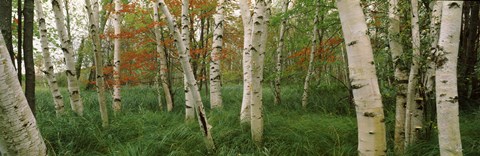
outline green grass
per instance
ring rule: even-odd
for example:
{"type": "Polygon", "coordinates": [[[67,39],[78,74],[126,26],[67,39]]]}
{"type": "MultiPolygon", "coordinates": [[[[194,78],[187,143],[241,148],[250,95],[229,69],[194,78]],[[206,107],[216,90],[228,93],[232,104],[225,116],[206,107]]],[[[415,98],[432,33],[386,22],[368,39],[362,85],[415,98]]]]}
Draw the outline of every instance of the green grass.
{"type": "MultiPolygon", "coordinates": [[[[37,88],[37,119],[42,134],[46,142],[50,155],[114,155],[118,156],[143,155],[339,155],[356,155],[357,141],[355,112],[353,106],[348,104],[346,98],[348,94],[338,86],[322,86],[312,87],[312,91],[307,109],[303,109],[300,102],[302,88],[284,87],[282,91],[282,104],[278,106],[273,105],[273,94],[269,88],[264,88],[264,120],[265,124],[264,141],[264,147],[258,148],[252,143],[249,129],[239,124],[239,115],[242,96],[242,86],[237,85],[223,86],[223,92],[224,109],[212,112],[209,108],[208,96],[203,96],[209,122],[213,127],[212,132],[217,149],[214,153],[207,153],[200,129],[197,122],[188,123],[184,122],[183,92],[177,92],[175,99],[175,107],[173,112],[166,112],[164,107],[161,111],[158,105],[155,90],[149,86],[125,87],[122,91],[123,112],[113,116],[113,112],[109,109],[110,123],[109,128],[102,128],[98,108],[96,92],[92,91],[81,91],[85,107],[85,114],[82,118],[74,115],[69,107],[66,89],[62,89],[68,114],[60,118],[56,117],[51,96],[47,88],[37,88]]],[[[480,126],[479,114],[474,113],[462,117],[462,136],[465,155],[480,155],[480,126]]],[[[436,139],[421,141],[418,145],[410,149],[408,155],[438,155],[438,148],[436,139]]],[[[393,142],[393,117],[392,110],[386,110],[387,118],[387,133],[390,156],[393,142]]],[[[108,103],[111,104],[111,98],[107,95],[108,103]]],[[[383,100],[390,103],[391,97],[383,100]]]]}

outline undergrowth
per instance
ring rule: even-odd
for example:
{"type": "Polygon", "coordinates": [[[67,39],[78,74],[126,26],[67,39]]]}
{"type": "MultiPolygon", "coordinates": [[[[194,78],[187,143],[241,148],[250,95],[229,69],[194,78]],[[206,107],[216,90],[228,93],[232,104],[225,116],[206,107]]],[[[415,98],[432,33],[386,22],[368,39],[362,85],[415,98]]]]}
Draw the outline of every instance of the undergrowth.
{"type": "MultiPolygon", "coordinates": [[[[37,88],[37,121],[44,139],[47,144],[49,155],[113,155],[117,156],[146,155],[333,155],[337,156],[350,155],[357,155],[357,138],[355,112],[354,107],[348,102],[348,92],[344,91],[341,87],[323,86],[312,87],[308,107],[304,110],[300,105],[302,89],[293,87],[282,87],[282,105],[273,105],[273,94],[269,88],[264,88],[264,120],[265,126],[263,147],[256,147],[251,140],[249,128],[239,125],[239,115],[242,96],[242,86],[229,85],[222,88],[224,107],[219,110],[210,110],[208,96],[202,95],[209,122],[213,126],[212,131],[217,150],[211,154],[206,150],[201,131],[197,122],[185,123],[184,118],[183,95],[179,94],[175,97],[175,109],[171,112],[166,112],[166,108],[160,108],[156,96],[155,89],[148,86],[124,87],[122,91],[122,112],[114,115],[109,107],[110,126],[102,129],[98,105],[96,91],[81,91],[82,97],[85,107],[84,117],[75,116],[70,109],[67,91],[63,87],[62,92],[68,113],[61,117],[56,117],[51,96],[47,88],[37,88]]],[[[461,126],[462,130],[462,138],[465,155],[480,155],[480,130],[480,114],[472,113],[462,118],[461,126]]],[[[416,146],[409,148],[407,155],[438,155],[438,142],[435,138],[420,142],[416,146]]],[[[388,154],[392,156],[394,114],[391,106],[386,106],[386,116],[388,149],[388,154]]],[[[111,105],[111,97],[107,96],[107,103],[111,105]]],[[[388,96],[384,101],[391,102],[388,96]]]]}

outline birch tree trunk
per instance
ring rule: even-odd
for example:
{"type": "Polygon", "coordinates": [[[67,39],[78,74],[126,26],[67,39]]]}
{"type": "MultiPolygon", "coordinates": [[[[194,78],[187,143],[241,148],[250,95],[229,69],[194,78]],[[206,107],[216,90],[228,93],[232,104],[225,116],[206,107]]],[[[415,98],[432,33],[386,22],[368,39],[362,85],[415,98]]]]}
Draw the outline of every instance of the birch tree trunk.
{"type": "Polygon", "coordinates": [[[243,93],[242,104],[240,114],[240,124],[249,124],[251,117],[250,113],[251,101],[251,93],[252,77],[251,68],[252,70],[251,61],[251,53],[249,47],[252,42],[252,19],[249,5],[247,0],[240,0],[239,5],[241,13],[244,30],[244,44],[242,56],[243,58],[242,64],[243,62],[243,93]]]}
{"type": "Polygon", "coordinates": [[[115,113],[121,111],[121,94],[120,67],[120,62],[121,50],[120,52],[121,45],[120,38],[119,36],[121,32],[120,20],[121,20],[120,12],[121,8],[121,4],[120,0],[114,0],[115,9],[115,13],[113,15],[114,22],[113,20],[114,32],[115,36],[114,41],[114,59],[113,57],[114,64],[113,62],[114,67],[113,74],[114,81],[113,90],[113,103],[112,107],[115,113]]]}
{"type": "Polygon", "coordinates": [[[274,104],[281,104],[281,85],[282,65],[282,55],[284,48],[284,41],[285,29],[287,22],[287,16],[285,15],[288,9],[288,7],[290,0],[286,0],[283,2],[282,9],[283,16],[279,30],[279,36],[278,43],[276,51],[277,56],[276,59],[276,65],[275,69],[276,71],[274,83],[274,93],[275,97],[274,100],[274,104]]]}
{"type": "Polygon", "coordinates": [[[104,84],[103,63],[103,55],[101,47],[101,43],[99,35],[98,24],[99,24],[98,9],[98,0],[93,0],[92,4],[90,0],[85,0],[85,6],[87,10],[88,14],[90,32],[90,36],[92,37],[93,48],[95,56],[94,60],[96,65],[96,82],[100,112],[102,121],[102,126],[107,128],[108,124],[108,114],[107,107],[105,99],[105,88],[104,84]]]}
{"type": "Polygon", "coordinates": [[[434,59],[437,49],[440,25],[440,21],[442,10],[442,1],[433,1],[434,5],[432,11],[430,27],[430,37],[431,47],[430,52],[427,58],[427,67],[426,76],[424,84],[426,85],[426,93],[427,95],[433,92],[434,91],[435,77],[435,63],[433,59],[434,59]]]}
{"type": "Polygon", "coordinates": [[[223,27],[224,19],[223,11],[224,9],[224,0],[217,0],[217,6],[216,10],[217,12],[214,16],[214,20],[215,24],[214,29],[213,43],[212,47],[213,49],[211,53],[210,72],[210,100],[212,109],[218,107],[223,107],[222,101],[221,90],[221,74],[220,61],[222,53],[223,45],[223,33],[224,25],[223,27]]]}
{"type": "Polygon", "coordinates": [[[64,106],[63,97],[60,92],[54,71],[54,68],[52,63],[51,60],[48,43],[48,35],[46,26],[46,22],[43,10],[42,2],[39,0],[35,0],[35,7],[37,15],[39,26],[40,39],[42,50],[44,64],[44,68],[42,72],[45,74],[49,85],[50,90],[52,94],[55,106],[57,116],[63,115],[65,113],[64,106]]]}
{"type": "Polygon", "coordinates": [[[170,88],[168,84],[167,75],[166,77],[166,72],[168,72],[167,61],[163,47],[161,47],[161,36],[160,27],[158,24],[159,20],[158,5],[159,4],[154,2],[154,22],[156,23],[154,29],[157,45],[157,53],[159,54],[160,64],[160,72],[159,70],[160,76],[160,82],[161,82],[167,106],[168,107],[172,108],[173,107],[173,103],[171,95],[170,88]]]}
{"type": "Polygon", "coordinates": [[[389,36],[389,43],[392,56],[394,70],[395,84],[397,86],[396,101],[395,123],[394,142],[394,150],[397,155],[403,155],[404,151],[405,139],[405,114],[407,85],[408,79],[408,75],[406,69],[402,63],[403,48],[401,44],[400,37],[400,25],[399,8],[398,4],[399,0],[390,0],[389,3],[389,16],[388,14],[390,24],[388,28],[389,36]]]}
{"type": "Polygon", "coordinates": [[[64,2],[61,0],[52,0],[52,6],[55,17],[57,32],[61,42],[61,48],[63,52],[66,65],[66,72],[68,84],[68,88],[70,96],[70,103],[74,112],[80,116],[83,116],[83,105],[78,84],[78,80],[76,78],[74,54],[72,43],[68,36],[65,26],[65,18],[63,12],[63,6],[60,5],[64,2]]]}
{"type": "Polygon", "coordinates": [[[40,133],[37,127],[35,119],[32,112],[29,107],[25,96],[22,92],[22,88],[18,80],[16,73],[3,37],[0,32],[0,85],[0,108],[0,155],[46,155],[46,146],[40,133]]]}
{"type": "Polygon", "coordinates": [[[462,9],[463,2],[459,1],[444,1],[443,4],[438,49],[436,57],[436,75],[435,80],[436,88],[437,118],[439,135],[440,155],[446,156],[451,155],[458,156],[462,155],[462,149],[459,124],[458,96],[457,79],[457,62],[461,27],[462,9]]]}
{"type": "MultiPolygon", "coordinates": [[[[185,45],[186,51],[185,51],[188,63],[190,64],[190,46],[189,25],[188,27],[189,21],[189,0],[182,0],[181,22],[181,35],[185,40],[185,45]]],[[[186,114],[186,121],[190,121],[193,120],[195,115],[194,100],[191,94],[189,93],[192,91],[188,86],[188,82],[186,73],[184,70],[184,80],[185,98],[186,108],[185,112],[186,114]]],[[[168,110],[171,111],[172,107],[168,110]]]]}
{"type": "Polygon", "coordinates": [[[303,89],[302,100],[302,107],[305,108],[306,108],[308,102],[308,98],[309,84],[310,78],[313,73],[313,62],[317,44],[318,44],[318,40],[317,34],[318,30],[319,18],[319,14],[320,8],[318,3],[320,2],[316,1],[315,0],[316,7],[316,11],[314,21],[314,28],[312,32],[313,33],[311,49],[310,51],[308,68],[307,75],[306,75],[303,89]]]}
{"type": "Polygon", "coordinates": [[[214,151],[215,147],[213,139],[211,134],[211,130],[212,126],[208,124],[208,122],[203,104],[198,88],[193,72],[192,68],[189,62],[187,50],[187,45],[185,41],[186,39],[181,36],[179,31],[175,23],[176,23],[163,0],[156,0],[159,6],[166,18],[170,30],[173,32],[175,44],[179,52],[180,56],[179,58],[185,75],[188,81],[187,85],[191,92],[190,93],[193,98],[192,103],[196,110],[196,114],[200,127],[203,132],[206,145],[209,151],[214,151]]]}
{"type": "Polygon", "coordinates": [[[420,133],[423,129],[423,122],[424,118],[423,113],[423,100],[419,96],[419,78],[420,80],[419,72],[421,64],[420,59],[421,59],[420,44],[420,38],[418,6],[418,0],[411,0],[412,12],[411,25],[412,23],[412,47],[413,51],[412,58],[412,64],[410,68],[407,91],[407,100],[405,122],[405,148],[417,141],[420,133]]]}
{"type": "Polygon", "coordinates": [[[267,2],[264,0],[256,0],[255,2],[252,20],[252,30],[251,43],[249,46],[249,50],[251,54],[251,77],[252,82],[251,87],[251,113],[251,128],[252,138],[254,142],[258,147],[262,147],[263,137],[263,105],[262,92],[263,66],[263,60],[265,49],[266,40],[264,38],[267,32],[266,22],[268,18],[267,7],[267,2]]]}
{"type": "Polygon", "coordinates": [[[360,0],[338,0],[337,3],[338,8],[347,50],[350,78],[355,103],[358,128],[358,149],[359,155],[386,155],[385,120],[383,110],[383,106],[374,64],[372,48],[367,32],[367,27],[362,9],[360,5],[360,0]]]}

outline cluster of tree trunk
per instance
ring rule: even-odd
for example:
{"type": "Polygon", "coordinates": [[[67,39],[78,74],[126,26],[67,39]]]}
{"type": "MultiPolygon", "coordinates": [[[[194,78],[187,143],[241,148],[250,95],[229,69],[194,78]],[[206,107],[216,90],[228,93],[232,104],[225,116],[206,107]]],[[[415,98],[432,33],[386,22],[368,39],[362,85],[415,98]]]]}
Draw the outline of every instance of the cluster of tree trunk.
{"type": "MultiPolygon", "coordinates": [[[[412,54],[410,67],[404,63],[404,49],[399,38],[401,33],[399,0],[389,0],[388,16],[389,20],[388,37],[393,62],[395,83],[397,87],[396,102],[394,148],[396,155],[402,155],[407,147],[415,144],[425,129],[425,110],[428,100],[435,99],[440,149],[441,155],[462,155],[462,149],[459,125],[459,102],[480,97],[480,84],[476,70],[478,61],[479,17],[479,2],[443,1],[433,2],[430,18],[429,45],[430,51],[422,53],[419,5],[418,0],[411,0],[411,28],[412,54]],[[457,67],[458,62],[466,65],[457,67]],[[420,61],[426,56],[425,62],[420,61]]],[[[24,4],[19,0],[18,49],[16,57],[13,51],[11,26],[12,1],[0,1],[0,19],[7,21],[0,23],[0,85],[0,117],[0,155],[46,155],[46,148],[35,121],[35,77],[33,55],[33,12],[35,7],[38,20],[44,66],[42,72],[46,75],[58,117],[65,113],[63,98],[59,91],[49,50],[46,24],[41,0],[25,0],[24,4]],[[25,93],[22,92],[22,61],[25,65],[25,93]]],[[[355,106],[358,128],[358,155],[385,155],[387,151],[384,110],[375,65],[373,51],[365,16],[359,0],[338,0],[337,4],[346,50],[345,60],[348,65],[349,86],[355,106]]],[[[168,112],[173,110],[173,99],[170,72],[171,62],[166,46],[162,46],[163,38],[163,29],[160,24],[160,20],[166,20],[170,32],[173,36],[182,70],[185,94],[185,118],[187,122],[197,118],[208,150],[215,151],[215,146],[200,92],[202,81],[198,82],[197,69],[207,76],[206,62],[201,68],[190,60],[190,42],[195,34],[189,12],[189,0],[182,0],[181,21],[180,29],[177,24],[176,19],[170,12],[164,0],[156,0],[153,5],[155,26],[154,31],[158,54],[159,68],[156,80],[161,109],[160,83],[164,94],[168,112]],[[159,8],[164,15],[159,16],[159,8]]],[[[263,91],[262,87],[264,64],[272,2],[268,0],[256,0],[250,5],[248,0],[240,0],[239,4],[244,30],[242,55],[243,59],[243,96],[240,114],[240,124],[250,126],[252,139],[258,147],[262,147],[264,126],[263,115],[263,91]]],[[[69,26],[68,1],[51,0],[56,26],[65,60],[70,104],[74,112],[80,116],[84,115],[78,80],[82,65],[76,67],[75,55],[69,26]]],[[[106,19],[102,19],[99,9],[99,0],[85,0],[85,6],[88,13],[89,33],[93,44],[96,86],[103,128],[108,127],[109,121],[105,94],[104,65],[105,60],[100,36],[103,32],[106,19]]],[[[221,61],[223,45],[225,0],[218,0],[214,17],[213,43],[209,61],[210,105],[212,109],[223,107],[221,89],[221,61]]],[[[112,108],[116,114],[121,111],[120,51],[121,19],[121,0],[114,0],[113,26],[114,32],[113,76],[114,80],[112,108]]],[[[303,87],[302,106],[307,107],[310,82],[314,69],[315,52],[323,37],[323,29],[319,31],[319,24],[324,20],[320,12],[320,1],[315,1],[316,6],[308,68],[303,87]]],[[[274,87],[275,103],[281,104],[281,96],[280,82],[282,74],[282,57],[287,17],[284,15],[280,24],[278,44],[276,48],[276,59],[274,87]]],[[[282,4],[282,12],[286,14],[290,0],[285,0],[282,4]]],[[[207,48],[208,38],[201,42],[203,48],[207,48]]],[[[201,38],[203,38],[204,22],[202,18],[201,38]]],[[[207,37],[210,23],[207,18],[207,37]]]]}

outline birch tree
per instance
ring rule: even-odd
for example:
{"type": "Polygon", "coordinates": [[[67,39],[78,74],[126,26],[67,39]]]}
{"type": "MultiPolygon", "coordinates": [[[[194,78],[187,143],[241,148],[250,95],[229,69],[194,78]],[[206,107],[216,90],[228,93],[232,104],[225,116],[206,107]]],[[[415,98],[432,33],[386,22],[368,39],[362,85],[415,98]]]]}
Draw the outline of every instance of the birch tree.
{"type": "Polygon", "coordinates": [[[319,3],[317,0],[315,1],[316,7],[316,9],[314,21],[314,27],[312,33],[313,33],[311,49],[310,51],[308,69],[307,74],[305,78],[303,90],[302,99],[302,107],[305,108],[306,108],[308,102],[308,98],[309,84],[310,78],[313,73],[313,62],[315,54],[317,43],[318,45],[318,36],[317,36],[319,20],[319,12],[320,10],[319,3]]]}
{"type": "Polygon", "coordinates": [[[19,82],[12,62],[3,37],[0,32],[0,85],[0,90],[2,90],[0,93],[0,155],[46,155],[46,146],[37,126],[36,121],[31,110],[28,105],[26,98],[22,91],[22,88],[19,82]]]}
{"type": "Polygon", "coordinates": [[[249,46],[251,45],[252,41],[252,19],[249,5],[247,0],[240,0],[239,5],[241,13],[244,30],[244,40],[242,57],[243,57],[242,65],[243,69],[243,89],[242,104],[240,114],[240,124],[249,124],[251,117],[250,118],[251,89],[252,82],[251,69],[252,68],[251,63],[251,54],[249,50],[249,46]]]}
{"type": "Polygon", "coordinates": [[[69,39],[67,31],[65,27],[65,18],[63,13],[64,7],[62,6],[63,2],[62,0],[52,0],[52,7],[55,17],[56,26],[58,35],[60,38],[61,46],[64,56],[66,67],[66,72],[68,84],[68,88],[70,96],[70,103],[73,111],[80,116],[83,116],[83,105],[78,84],[78,80],[76,79],[75,64],[74,56],[74,52],[71,40],[69,39]]]}
{"type": "Polygon", "coordinates": [[[221,54],[223,46],[223,33],[224,25],[223,27],[224,19],[224,14],[223,16],[224,8],[224,0],[218,0],[217,3],[216,13],[214,16],[214,20],[215,24],[214,29],[213,43],[212,47],[213,49],[211,53],[210,70],[210,96],[211,108],[221,107],[223,106],[222,102],[221,89],[221,75],[220,62],[221,54]]]}
{"type": "Polygon", "coordinates": [[[426,76],[424,84],[426,85],[425,90],[426,88],[426,94],[428,95],[433,92],[435,85],[434,87],[435,79],[435,68],[434,56],[437,50],[438,41],[440,25],[440,19],[442,11],[442,1],[433,1],[433,7],[431,16],[430,27],[430,38],[431,48],[427,58],[427,67],[426,76]]]}
{"type": "Polygon", "coordinates": [[[160,76],[160,82],[162,85],[163,90],[165,97],[167,108],[173,108],[173,103],[169,86],[167,82],[167,77],[166,72],[168,71],[167,62],[167,61],[163,47],[161,47],[161,36],[160,27],[158,23],[159,22],[158,3],[154,3],[154,16],[153,18],[155,23],[154,31],[157,44],[156,48],[158,55],[159,53],[160,65],[160,72],[159,70],[160,76]]]}
{"type": "Polygon", "coordinates": [[[35,6],[39,27],[40,39],[42,50],[44,65],[44,67],[42,71],[45,75],[47,79],[49,86],[49,88],[52,94],[56,112],[57,116],[64,114],[65,110],[64,111],[64,106],[63,97],[60,92],[55,74],[53,65],[51,61],[51,58],[48,44],[48,36],[46,24],[46,20],[44,15],[42,3],[40,0],[35,0],[35,6]]]}
{"type": "Polygon", "coordinates": [[[288,7],[290,0],[285,0],[283,3],[282,7],[282,11],[283,15],[279,30],[279,34],[278,43],[276,51],[276,64],[275,71],[276,69],[274,84],[274,96],[275,94],[274,103],[277,104],[281,104],[281,85],[282,65],[282,55],[284,47],[285,28],[287,24],[287,16],[285,15],[288,9],[288,7]]]}
{"type": "Polygon", "coordinates": [[[208,150],[212,151],[216,149],[215,148],[214,142],[211,134],[211,130],[212,126],[208,124],[208,122],[203,104],[193,72],[191,65],[188,61],[187,45],[185,41],[187,39],[181,36],[180,32],[176,25],[176,21],[175,20],[168,9],[164,1],[165,0],[157,0],[158,5],[164,14],[168,24],[170,31],[173,32],[174,40],[176,46],[179,52],[179,57],[182,68],[185,75],[187,79],[188,88],[191,92],[190,93],[193,98],[192,103],[195,108],[196,115],[200,126],[203,132],[206,145],[208,150]]]}
{"type": "Polygon", "coordinates": [[[101,49],[101,44],[98,27],[99,22],[98,5],[98,0],[93,0],[92,4],[90,0],[85,0],[85,8],[86,6],[89,22],[90,36],[92,37],[93,49],[95,56],[94,60],[96,65],[96,83],[98,96],[98,100],[103,127],[108,127],[108,114],[107,107],[105,99],[105,88],[104,84],[103,63],[103,55],[101,49]]]}
{"type": "Polygon", "coordinates": [[[113,62],[114,60],[113,66],[114,64],[113,76],[114,80],[113,91],[113,103],[112,107],[115,113],[116,112],[120,112],[121,108],[121,92],[120,71],[120,51],[121,45],[120,38],[119,36],[121,32],[121,28],[120,24],[121,24],[120,20],[121,20],[120,12],[121,8],[121,4],[120,0],[114,0],[115,9],[115,13],[113,14],[113,18],[114,36],[115,34],[114,43],[114,55],[113,62]]]}
{"type": "Polygon", "coordinates": [[[264,38],[267,32],[267,27],[266,22],[268,19],[267,6],[267,2],[264,0],[256,0],[255,2],[253,14],[252,19],[252,30],[251,43],[249,46],[249,50],[251,54],[251,77],[252,82],[251,87],[251,101],[250,105],[251,117],[251,128],[252,138],[254,142],[257,146],[261,146],[263,141],[263,107],[262,90],[263,68],[263,61],[265,50],[266,39],[264,38]]]}
{"type": "Polygon", "coordinates": [[[337,0],[337,6],[339,11],[340,19],[345,40],[347,47],[348,66],[350,75],[350,80],[353,92],[356,111],[358,130],[358,149],[359,155],[386,155],[385,121],[382,102],[373,58],[372,47],[367,32],[367,27],[364,14],[360,5],[360,0],[337,0]]]}
{"type": "MultiPolygon", "coordinates": [[[[181,34],[183,39],[184,39],[186,51],[185,50],[186,56],[188,60],[186,61],[190,62],[190,46],[189,40],[190,42],[189,21],[189,0],[182,0],[181,21],[181,34]]],[[[186,121],[189,121],[194,119],[195,112],[193,99],[194,100],[191,94],[190,95],[191,90],[188,86],[188,83],[187,76],[184,71],[184,83],[185,97],[186,111],[185,109],[186,117],[186,121]]],[[[168,110],[171,111],[172,107],[168,110]]]]}
{"type": "Polygon", "coordinates": [[[403,48],[399,40],[400,36],[400,22],[398,0],[389,0],[389,13],[388,15],[390,24],[388,28],[389,38],[389,42],[393,63],[395,69],[394,74],[395,79],[395,83],[397,87],[395,113],[395,119],[394,150],[397,155],[402,155],[404,150],[405,132],[405,117],[406,97],[408,77],[407,73],[406,68],[401,62],[402,57],[403,53],[403,48]]]}
{"type": "Polygon", "coordinates": [[[413,51],[412,56],[412,62],[409,75],[407,91],[407,98],[405,122],[405,147],[415,142],[418,140],[419,134],[423,129],[423,102],[419,96],[419,92],[417,91],[419,88],[419,72],[421,64],[420,60],[421,56],[420,47],[420,38],[418,6],[418,0],[411,0],[412,14],[411,22],[412,28],[412,47],[413,51]]]}
{"type": "Polygon", "coordinates": [[[446,156],[451,155],[458,156],[462,155],[462,149],[459,124],[458,96],[457,79],[457,63],[461,25],[462,11],[463,1],[444,1],[442,11],[439,41],[436,56],[435,88],[436,92],[437,113],[437,117],[439,136],[440,155],[446,156]]]}

